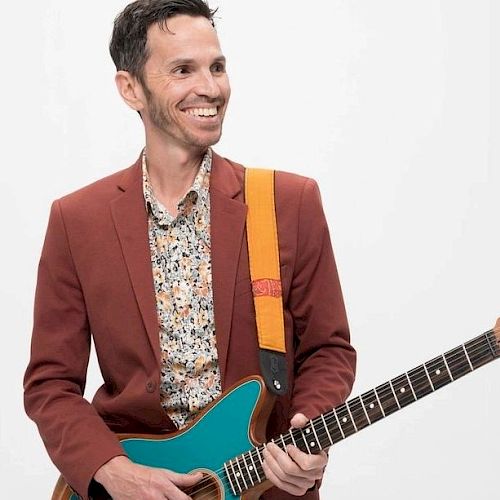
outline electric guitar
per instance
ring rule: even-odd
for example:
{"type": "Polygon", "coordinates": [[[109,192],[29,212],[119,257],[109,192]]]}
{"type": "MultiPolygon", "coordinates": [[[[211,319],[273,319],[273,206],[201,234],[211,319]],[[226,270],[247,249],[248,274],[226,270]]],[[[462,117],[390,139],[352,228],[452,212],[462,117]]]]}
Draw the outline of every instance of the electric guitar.
{"type": "MultiPolygon", "coordinates": [[[[204,478],[185,493],[195,500],[254,500],[273,485],[265,477],[262,466],[266,423],[274,400],[267,394],[263,380],[259,377],[249,377],[228,390],[216,401],[207,407],[197,419],[188,427],[173,434],[163,435],[120,435],[120,441],[131,461],[148,466],[170,469],[180,473],[199,471],[205,472],[204,478]]],[[[500,353],[500,317],[493,329],[380,385],[313,419],[304,428],[291,430],[285,434],[278,436],[272,441],[283,449],[291,443],[310,455],[331,446],[499,357],[500,353]]],[[[79,498],[60,477],[51,500],[75,500],[79,498]]],[[[96,494],[93,498],[110,499],[104,489],[102,494],[96,494]]]]}

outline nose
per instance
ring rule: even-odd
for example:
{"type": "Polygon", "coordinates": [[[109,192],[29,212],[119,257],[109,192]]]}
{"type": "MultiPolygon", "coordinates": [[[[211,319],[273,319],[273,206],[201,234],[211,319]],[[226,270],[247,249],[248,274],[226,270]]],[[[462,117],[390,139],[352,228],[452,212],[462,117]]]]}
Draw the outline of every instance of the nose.
{"type": "Polygon", "coordinates": [[[217,99],[220,95],[220,89],[214,76],[210,71],[200,72],[195,90],[196,94],[212,99],[217,99]]]}

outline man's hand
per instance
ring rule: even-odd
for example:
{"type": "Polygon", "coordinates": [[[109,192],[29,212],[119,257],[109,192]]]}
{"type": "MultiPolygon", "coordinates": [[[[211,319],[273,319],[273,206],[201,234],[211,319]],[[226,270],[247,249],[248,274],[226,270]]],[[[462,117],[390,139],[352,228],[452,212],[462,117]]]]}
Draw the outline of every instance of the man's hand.
{"type": "Polygon", "coordinates": [[[102,466],[94,475],[94,479],[102,485],[114,500],[186,500],[190,498],[178,488],[191,487],[203,478],[203,473],[189,474],[179,474],[168,470],[142,466],[134,463],[124,456],[117,456],[102,466]]]}
{"type": "MultiPolygon", "coordinates": [[[[287,446],[288,455],[273,443],[269,443],[266,447],[263,453],[264,458],[263,469],[267,477],[276,487],[293,495],[300,496],[304,495],[308,489],[314,486],[316,480],[321,479],[328,460],[327,454],[323,451],[316,455],[308,455],[292,445],[287,446]]],[[[307,424],[309,420],[303,414],[298,413],[291,419],[291,426],[294,428],[300,428],[307,424]]]]}

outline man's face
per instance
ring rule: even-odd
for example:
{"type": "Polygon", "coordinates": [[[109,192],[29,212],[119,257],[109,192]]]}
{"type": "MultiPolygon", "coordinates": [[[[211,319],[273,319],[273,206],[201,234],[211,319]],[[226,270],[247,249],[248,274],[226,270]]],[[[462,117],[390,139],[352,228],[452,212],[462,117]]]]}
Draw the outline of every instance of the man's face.
{"type": "Polygon", "coordinates": [[[142,112],[145,123],[150,123],[176,143],[184,147],[205,148],[219,141],[222,130],[222,124],[230,93],[230,87],[225,68],[225,59],[222,53],[216,33],[209,20],[203,17],[193,17],[185,15],[177,15],[167,20],[169,30],[163,30],[156,24],[150,27],[148,33],[148,45],[150,56],[144,68],[145,93],[147,100],[147,107],[142,112]]]}

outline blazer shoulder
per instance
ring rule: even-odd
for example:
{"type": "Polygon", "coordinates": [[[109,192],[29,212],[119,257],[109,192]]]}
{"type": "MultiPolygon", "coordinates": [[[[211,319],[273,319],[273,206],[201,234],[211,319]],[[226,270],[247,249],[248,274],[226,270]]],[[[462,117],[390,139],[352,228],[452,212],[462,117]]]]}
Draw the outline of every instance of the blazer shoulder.
{"type": "Polygon", "coordinates": [[[136,162],[134,165],[124,168],[95,181],[76,190],[60,197],[57,201],[65,211],[75,209],[80,210],[84,208],[86,209],[109,203],[115,197],[123,192],[121,186],[127,183],[129,178],[132,178],[138,167],[136,162]]]}
{"type": "MultiPolygon", "coordinates": [[[[317,190],[317,182],[312,178],[303,175],[277,169],[273,169],[275,172],[275,178],[276,196],[301,196],[302,194],[308,187],[313,190],[317,190]]],[[[245,165],[238,163],[226,158],[223,158],[231,168],[242,186],[244,185],[245,169],[253,167],[250,165],[245,165]]],[[[271,169],[273,167],[261,167],[271,169]]]]}
{"type": "Polygon", "coordinates": [[[308,188],[317,189],[317,182],[312,178],[299,174],[278,170],[276,172],[276,189],[284,192],[288,195],[300,195],[308,188]]]}

